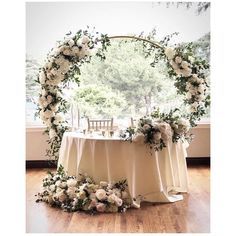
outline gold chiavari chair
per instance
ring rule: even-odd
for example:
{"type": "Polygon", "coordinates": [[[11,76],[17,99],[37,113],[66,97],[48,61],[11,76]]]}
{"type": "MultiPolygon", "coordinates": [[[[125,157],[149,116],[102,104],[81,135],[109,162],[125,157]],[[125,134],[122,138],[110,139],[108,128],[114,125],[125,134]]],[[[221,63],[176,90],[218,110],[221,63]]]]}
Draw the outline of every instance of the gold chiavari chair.
{"type": "Polygon", "coordinates": [[[106,130],[112,130],[113,128],[113,118],[109,119],[93,119],[87,118],[88,124],[88,131],[91,130],[96,130],[94,131],[103,130],[101,129],[106,130]]]}

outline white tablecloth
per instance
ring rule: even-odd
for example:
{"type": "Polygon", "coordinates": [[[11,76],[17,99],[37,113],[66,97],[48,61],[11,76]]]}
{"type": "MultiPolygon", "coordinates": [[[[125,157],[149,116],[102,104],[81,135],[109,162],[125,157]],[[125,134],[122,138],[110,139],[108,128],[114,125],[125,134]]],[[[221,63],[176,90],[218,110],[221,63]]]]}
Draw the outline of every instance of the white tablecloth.
{"type": "Polygon", "coordinates": [[[180,141],[176,143],[169,142],[168,146],[161,151],[157,152],[150,150],[149,146],[142,144],[132,143],[115,138],[104,138],[100,136],[94,137],[73,132],[66,132],[64,134],[60,150],[58,165],[62,165],[68,173],[70,175],[78,176],[79,173],[86,173],[94,179],[98,183],[101,181],[118,181],[126,179],[128,183],[128,188],[132,198],[137,198],[134,204],[139,207],[140,201],[157,202],[172,202],[182,200],[183,196],[175,193],[178,192],[188,192],[188,183],[186,161],[186,149],[188,145],[180,141]],[[142,195],[142,199],[138,198],[142,195]]]}

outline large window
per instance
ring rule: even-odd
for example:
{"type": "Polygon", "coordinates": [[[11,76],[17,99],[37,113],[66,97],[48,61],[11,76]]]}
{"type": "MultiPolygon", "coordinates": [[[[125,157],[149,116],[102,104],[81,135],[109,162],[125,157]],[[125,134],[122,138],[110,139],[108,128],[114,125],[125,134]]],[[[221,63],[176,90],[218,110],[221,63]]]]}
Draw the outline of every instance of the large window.
{"type": "MultiPolygon", "coordinates": [[[[210,53],[210,40],[209,5],[206,10],[196,14],[197,4],[191,3],[188,8],[180,5],[178,8],[174,4],[168,7],[164,4],[140,3],[91,3],[27,3],[27,27],[26,84],[26,117],[27,125],[42,125],[40,119],[35,116],[39,90],[39,85],[34,81],[37,79],[38,69],[43,65],[47,53],[56,41],[63,38],[64,34],[70,30],[78,30],[78,24],[74,22],[81,22],[80,27],[85,23],[96,27],[100,31],[110,35],[119,34],[137,34],[158,25],[156,37],[154,40],[158,41],[162,39],[161,35],[171,34],[175,31],[179,32],[179,36],[173,37],[172,44],[177,43],[184,43],[188,41],[193,41],[196,49],[196,54],[209,61],[210,53]],[[118,27],[115,16],[120,14],[113,9],[129,9],[128,13],[124,10],[121,21],[127,23],[122,25],[122,30],[118,27]],[[104,19],[100,19],[93,10],[98,7],[101,16],[103,11],[111,20],[108,25],[104,19]],[[142,28],[138,28],[135,23],[127,19],[137,19],[137,13],[142,20],[142,28]],[[73,14],[76,10],[81,8],[90,10],[80,12],[80,14],[73,14]],[[138,13],[144,12],[145,17],[141,14],[138,13]],[[84,16],[89,13],[89,18],[84,16]],[[63,11],[63,17],[60,15],[63,11]]],[[[176,95],[176,90],[174,86],[174,81],[167,76],[165,64],[160,61],[158,65],[154,68],[150,66],[152,60],[152,56],[146,58],[142,50],[142,42],[125,42],[121,40],[113,41],[106,54],[106,60],[102,63],[99,58],[93,57],[91,63],[84,65],[81,69],[80,81],[81,81],[79,88],[75,87],[68,88],[71,103],[78,105],[80,117],[113,117],[117,119],[124,119],[130,117],[139,117],[150,113],[154,107],[158,107],[165,112],[175,107],[180,107],[183,112],[187,109],[182,104],[183,100],[180,95],[176,95]]],[[[67,115],[68,122],[70,119],[70,112],[67,115]]],[[[209,119],[209,110],[205,117],[209,119]]]]}

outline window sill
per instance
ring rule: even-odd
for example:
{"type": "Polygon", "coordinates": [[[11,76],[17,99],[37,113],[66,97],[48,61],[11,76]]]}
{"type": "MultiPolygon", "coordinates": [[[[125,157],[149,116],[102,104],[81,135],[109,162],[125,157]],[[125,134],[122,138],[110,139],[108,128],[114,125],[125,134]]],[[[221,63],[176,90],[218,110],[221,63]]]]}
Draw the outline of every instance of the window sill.
{"type": "Polygon", "coordinates": [[[42,125],[29,125],[27,126],[26,127],[26,132],[43,132],[46,128],[46,126],[42,125]]]}
{"type": "MultiPolygon", "coordinates": [[[[27,125],[26,128],[26,132],[43,132],[46,128],[46,126],[44,125],[27,125]]],[[[192,129],[195,129],[210,128],[210,121],[199,121],[201,122],[197,122],[197,126],[192,129]]]]}

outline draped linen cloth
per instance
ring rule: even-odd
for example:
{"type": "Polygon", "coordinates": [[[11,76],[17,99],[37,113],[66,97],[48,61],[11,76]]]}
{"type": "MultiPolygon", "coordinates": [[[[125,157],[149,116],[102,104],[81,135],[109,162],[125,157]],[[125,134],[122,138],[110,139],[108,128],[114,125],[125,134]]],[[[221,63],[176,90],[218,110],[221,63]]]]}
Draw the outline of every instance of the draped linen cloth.
{"type": "Polygon", "coordinates": [[[157,202],[173,202],[184,199],[182,195],[176,194],[176,192],[188,192],[188,181],[186,161],[186,149],[188,144],[180,141],[176,143],[169,142],[166,148],[161,151],[156,152],[150,149],[148,145],[128,142],[117,138],[106,138],[99,136],[92,137],[73,132],[65,132],[63,138],[60,150],[58,165],[62,165],[69,175],[77,176],[81,173],[86,173],[93,178],[96,183],[102,181],[115,182],[126,179],[128,184],[128,189],[132,198],[136,198],[133,202],[134,207],[140,207],[140,201],[157,202]]]}

